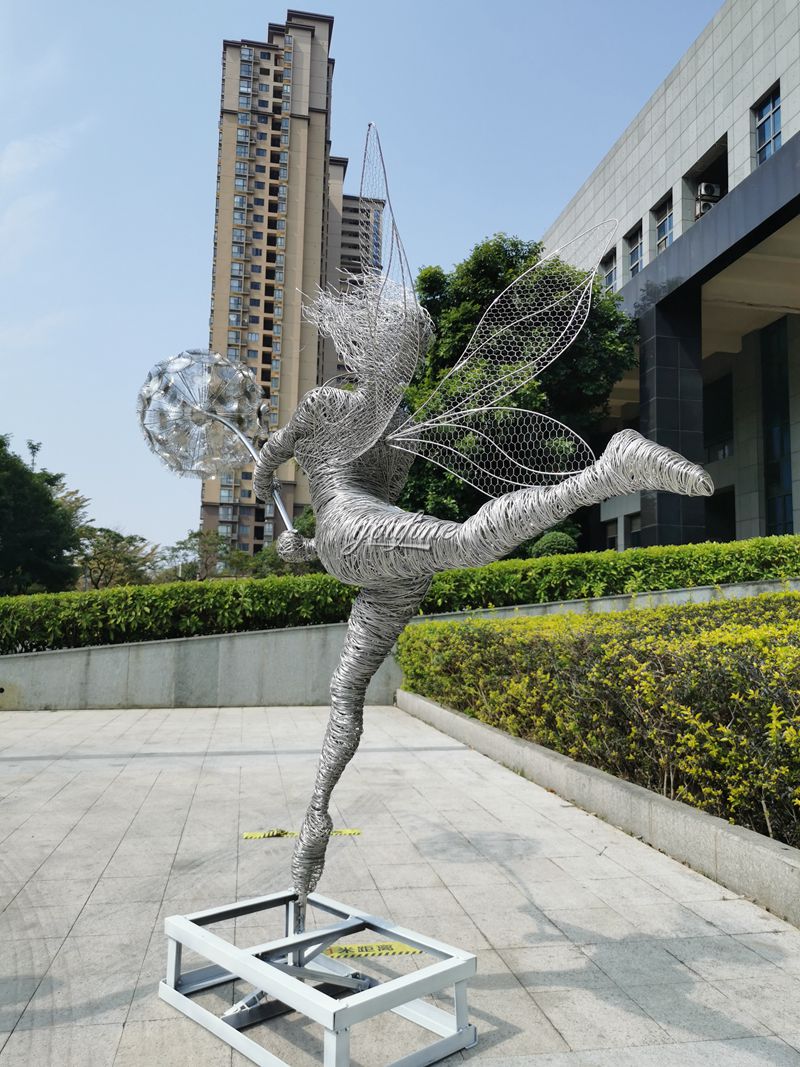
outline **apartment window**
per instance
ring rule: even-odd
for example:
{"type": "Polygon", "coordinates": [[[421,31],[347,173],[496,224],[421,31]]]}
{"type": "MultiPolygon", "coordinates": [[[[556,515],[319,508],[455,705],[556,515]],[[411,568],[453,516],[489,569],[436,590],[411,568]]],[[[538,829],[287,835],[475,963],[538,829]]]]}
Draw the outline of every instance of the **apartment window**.
{"type": "Polygon", "coordinates": [[[642,227],[640,226],[628,236],[626,240],[628,252],[628,268],[629,276],[632,277],[639,273],[643,265],[642,227]]]}
{"type": "Polygon", "coordinates": [[[240,189],[247,190],[247,176],[237,176],[235,179],[235,188],[240,189]]]}
{"type": "Polygon", "coordinates": [[[258,164],[255,167],[256,174],[257,173],[266,173],[266,166],[258,164]]]}
{"type": "Polygon", "coordinates": [[[233,331],[228,331],[227,338],[229,344],[238,344],[240,337],[239,332],[235,330],[231,330],[233,331]]]}
{"type": "Polygon", "coordinates": [[[244,76],[252,76],[252,62],[242,62],[240,65],[240,74],[244,76]]]}
{"type": "Polygon", "coordinates": [[[219,507],[219,518],[222,520],[228,521],[232,520],[233,516],[233,508],[229,505],[219,507]]]}
{"type": "Polygon", "coordinates": [[[288,167],[279,167],[279,180],[288,180],[288,167]]]}
{"type": "Polygon", "coordinates": [[[233,222],[241,224],[246,223],[246,211],[241,209],[235,209],[233,212],[233,222]]]}
{"type": "Polygon", "coordinates": [[[670,195],[653,213],[656,225],[656,254],[663,252],[672,242],[673,238],[673,210],[672,199],[670,195]]]}
{"type": "Polygon", "coordinates": [[[239,356],[239,349],[235,347],[227,347],[227,356],[229,359],[238,360],[239,356]]]}
{"type": "Polygon", "coordinates": [[[282,326],[279,324],[275,324],[273,328],[273,331],[274,335],[279,336],[282,332],[282,326]]]}
{"type": "Polygon", "coordinates": [[[249,142],[249,131],[246,129],[237,129],[237,141],[241,143],[243,142],[245,143],[249,142]]]}
{"type": "Polygon", "coordinates": [[[225,537],[231,537],[231,524],[222,524],[222,523],[218,525],[218,532],[220,536],[225,537]]]}
{"type": "Polygon", "coordinates": [[[283,248],[285,247],[285,237],[280,236],[276,238],[276,247],[283,248]]]}
{"type": "Polygon", "coordinates": [[[280,141],[280,145],[289,145],[289,137],[288,133],[286,134],[281,134],[280,141]]]}
{"type": "Polygon", "coordinates": [[[275,270],[275,280],[278,282],[284,282],[284,270],[275,270]]]}
{"type": "Polygon", "coordinates": [[[255,189],[259,189],[263,190],[266,186],[264,181],[255,181],[254,186],[255,184],[255,189]]]}
{"type": "MultiPolygon", "coordinates": [[[[248,145],[244,144],[238,144],[236,147],[236,157],[247,157],[249,154],[249,149],[248,145]]],[[[246,139],[246,131],[237,131],[245,134],[245,141],[246,139]]]]}
{"type": "Polygon", "coordinates": [[[253,50],[249,47],[242,47],[240,52],[241,60],[252,60],[253,56],[253,50]]]}
{"type": "Polygon", "coordinates": [[[235,313],[229,313],[228,320],[228,324],[231,326],[241,326],[241,314],[237,312],[235,313]]]}
{"type": "Polygon", "coordinates": [[[246,241],[246,231],[242,228],[233,228],[232,233],[232,241],[239,243],[246,241]]]}
{"type": "Polygon", "coordinates": [[[244,109],[250,107],[251,101],[250,97],[246,95],[239,95],[238,106],[240,109],[244,109]]]}
{"type": "MultiPolygon", "coordinates": [[[[267,156],[267,150],[262,148],[256,148],[256,156],[261,157],[267,156]]],[[[266,168],[262,168],[262,170],[264,169],[266,168]]]]}
{"type": "Polygon", "coordinates": [[[259,274],[262,273],[262,269],[261,265],[252,265],[251,268],[251,273],[255,273],[259,274]]]}
{"type": "Polygon", "coordinates": [[[243,524],[239,524],[238,529],[238,536],[243,537],[249,537],[250,531],[250,526],[243,524]]]}
{"type": "Polygon", "coordinates": [[[252,480],[252,472],[246,471],[242,471],[241,476],[242,480],[252,480]]]}
{"type": "Polygon", "coordinates": [[[280,359],[273,359],[271,363],[271,367],[274,372],[280,372],[281,367],[281,363],[280,359]]]}
{"type": "Polygon", "coordinates": [[[241,490],[240,495],[241,499],[252,499],[252,490],[241,490]]]}
{"type": "Polygon", "coordinates": [[[243,257],[245,253],[244,245],[238,243],[234,243],[231,247],[231,255],[235,257],[243,257]]]}
{"type": "Polygon", "coordinates": [[[230,289],[235,292],[241,292],[243,289],[243,283],[241,278],[235,277],[230,278],[230,289]]]}
{"type": "MultiPolygon", "coordinates": [[[[257,122],[260,124],[269,124],[270,119],[269,115],[265,114],[257,114],[257,122]]],[[[267,102],[258,101],[260,106],[268,106],[267,102]]]]}
{"type": "Polygon", "coordinates": [[[248,79],[241,79],[239,86],[239,93],[251,93],[251,81],[248,79]]]}
{"type": "Polygon", "coordinates": [[[240,195],[234,195],[234,206],[239,208],[243,208],[247,206],[247,200],[246,196],[240,195]]]}
{"type": "Polygon", "coordinates": [[[256,298],[250,298],[249,301],[249,306],[252,307],[259,307],[260,305],[260,300],[256,298]]]}
{"type": "Polygon", "coordinates": [[[249,315],[248,319],[248,323],[258,325],[260,320],[260,317],[256,315],[249,315]]]}
{"type": "Polygon", "coordinates": [[[247,176],[248,172],[248,167],[247,163],[237,162],[235,165],[235,171],[237,175],[242,175],[247,176]]]}
{"type": "Polygon", "coordinates": [[[257,291],[261,290],[261,282],[251,281],[249,286],[251,291],[257,291]]]}
{"type": "Polygon", "coordinates": [[[243,264],[239,263],[231,263],[231,274],[243,274],[243,264]]]}
{"type": "MultiPolygon", "coordinates": [[[[281,121],[281,128],[284,132],[289,130],[289,119],[284,117],[281,121]]],[[[288,90],[284,89],[284,93],[288,90]]]]}
{"type": "Polygon", "coordinates": [[[286,219],[279,219],[275,221],[275,226],[277,230],[285,230],[286,226],[286,219]]]}
{"type": "Polygon", "coordinates": [[[283,253],[278,253],[276,257],[275,261],[278,266],[283,266],[285,261],[285,257],[283,253]]]}
{"type": "Polygon", "coordinates": [[[281,351],[281,343],[282,342],[278,341],[273,342],[272,349],[275,354],[279,354],[281,351]]]}
{"type": "Polygon", "coordinates": [[[263,231],[254,230],[252,233],[253,240],[263,240],[263,231]]]}
{"type": "Polygon", "coordinates": [[[260,257],[262,254],[262,250],[259,248],[253,248],[252,251],[252,255],[255,256],[260,257]]]}
{"type": "Polygon", "coordinates": [[[263,141],[267,140],[268,136],[269,135],[265,132],[259,131],[257,134],[257,140],[262,141],[263,141]]]}
{"type": "Polygon", "coordinates": [[[247,341],[250,343],[254,343],[259,341],[260,337],[259,333],[255,332],[247,332],[247,341]]]}
{"type": "Polygon", "coordinates": [[[269,83],[259,82],[258,87],[258,91],[261,93],[269,93],[269,83]]]}
{"type": "MultiPolygon", "coordinates": [[[[257,359],[259,355],[258,351],[254,349],[247,349],[247,359],[257,359]]],[[[246,472],[243,472],[242,477],[244,477],[246,472]]]]}
{"type": "Polygon", "coordinates": [[[775,86],[770,92],[753,110],[755,125],[757,160],[758,165],[762,164],[781,147],[781,99],[779,86],[775,86]]]}
{"type": "Polygon", "coordinates": [[[241,126],[245,126],[249,125],[251,121],[251,115],[247,112],[238,112],[238,124],[241,126]]]}
{"type": "Polygon", "coordinates": [[[278,412],[271,412],[269,416],[269,424],[272,426],[277,426],[279,419],[278,412]]]}

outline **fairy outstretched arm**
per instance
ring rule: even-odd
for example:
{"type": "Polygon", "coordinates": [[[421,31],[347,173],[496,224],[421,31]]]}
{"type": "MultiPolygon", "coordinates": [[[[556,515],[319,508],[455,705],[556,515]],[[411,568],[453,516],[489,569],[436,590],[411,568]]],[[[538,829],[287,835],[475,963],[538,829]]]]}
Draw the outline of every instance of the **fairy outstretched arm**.
{"type": "Polygon", "coordinates": [[[275,472],[279,466],[294,456],[298,441],[310,432],[313,420],[314,394],[317,390],[306,395],[295,410],[287,424],[270,435],[260,451],[254,472],[254,486],[258,497],[264,501],[270,498],[275,472]]]}

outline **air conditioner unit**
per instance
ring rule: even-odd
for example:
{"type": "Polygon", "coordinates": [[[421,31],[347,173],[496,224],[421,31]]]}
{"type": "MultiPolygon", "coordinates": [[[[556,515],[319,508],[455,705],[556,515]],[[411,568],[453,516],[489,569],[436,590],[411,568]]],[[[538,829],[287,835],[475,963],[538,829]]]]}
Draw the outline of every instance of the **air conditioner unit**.
{"type": "Polygon", "coordinates": [[[706,182],[699,182],[697,189],[697,197],[704,199],[719,199],[721,195],[721,187],[717,184],[706,182]]]}
{"type": "Polygon", "coordinates": [[[715,203],[715,201],[697,198],[695,206],[695,221],[711,210],[715,203]]]}

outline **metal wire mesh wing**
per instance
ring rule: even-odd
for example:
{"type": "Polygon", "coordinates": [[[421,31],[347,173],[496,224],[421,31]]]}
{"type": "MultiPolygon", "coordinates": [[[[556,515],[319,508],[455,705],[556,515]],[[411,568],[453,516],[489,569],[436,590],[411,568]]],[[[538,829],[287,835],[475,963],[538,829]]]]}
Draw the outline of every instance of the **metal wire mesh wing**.
{"type": "Polygon", "coordinates": [[[351,460],[369,449],[382,435],[398,407],[413,376],[420,355],[433,335],[428,314],[418,304],[411,274],[392,209],[384,161],[376,126],[369,125],[365,147],[358,204],[358,233],[360,273],[344,276],[339,287],[322,290],[305,310],[306,318],[316,325],[321,334],[331,339],[341,361],[353,379],[348,401],[327,406],[324,418],[317,419],[313,431],[297,446],[298,460],[319,458],[351,460]]]}
{"type": "Polygon", "coordinates": [[[527,485],[549,484],[580,469],[593,459],[590,448],[572,431],[542,414],[499,405],[530,383],[576,339],[588,316],[596,270],[617,224],[602,223],[545,256],[516,279],[486,310],[459,360],[415,412],[386,438],[392,446],[427,458],[491,496],[527,485]]]}

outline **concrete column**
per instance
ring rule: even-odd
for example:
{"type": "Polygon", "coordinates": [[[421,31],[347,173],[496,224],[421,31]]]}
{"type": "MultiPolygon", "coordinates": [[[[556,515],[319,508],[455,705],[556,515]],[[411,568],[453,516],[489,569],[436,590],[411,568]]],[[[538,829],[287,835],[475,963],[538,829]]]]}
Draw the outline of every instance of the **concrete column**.
{"type": "Polygon", "coordinates": [[[741,351],[734,358],[733,367],[734,445],[736,509],[736,539],[762,536],[765,530],[761,393],[760,348],[759,335],[756,331],[743,337],[741,351]]]}
{"type": "Polygon", "coordinates": [[[789,384],[789,404],[791,427],[791,456],[793,507],[793,527],[796,532],[800,531],[800,315],[787,315],[788,372],[789,384]]]}
{"type": "MultiPolygon", "coordinates": [[[[703,462],[702,372],[701,367],[701,304],[699,288],[684,287],[640,313],[640,408],[641,432],[651,439],[676,450],[690,460],[703,462]]],[[[682,497],[674,494],[643,492],[641,496],[642,545],[691,543],[705,538],[704,499],[682,497]]]]}

